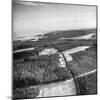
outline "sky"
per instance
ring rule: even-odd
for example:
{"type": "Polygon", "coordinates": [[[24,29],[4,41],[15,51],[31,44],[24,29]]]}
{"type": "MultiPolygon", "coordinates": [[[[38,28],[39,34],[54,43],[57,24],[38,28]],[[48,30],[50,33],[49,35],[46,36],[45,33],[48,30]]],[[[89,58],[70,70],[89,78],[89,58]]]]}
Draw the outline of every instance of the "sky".
{"type": "Polygon", "coordinates": [[[96,7],[94,6],[83,6],[77,5],[59,4],[48,3],[34,2],[27,2],[19,1],[15,0],[17,1],[13,2],[13,35],[20,34],[18,35],[34,34],[32,35],[40,34],[42,32],[46,32],[60,30],[66,30],[77,29],[94,28],[96,27],[96,7]]]}

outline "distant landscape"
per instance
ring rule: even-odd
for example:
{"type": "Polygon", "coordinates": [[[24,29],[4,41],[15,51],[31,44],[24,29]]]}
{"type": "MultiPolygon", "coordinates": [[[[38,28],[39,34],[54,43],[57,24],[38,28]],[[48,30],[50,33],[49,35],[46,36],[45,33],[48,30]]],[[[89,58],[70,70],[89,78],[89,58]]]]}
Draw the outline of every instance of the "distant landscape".
{"type": "Polygon", "coordinates": [[[41,97],[56,96],[77,95],[86,95],[97,94],[97,29],[82,29],[78,30],[67,30],[55,31],[43,34],[44,35],[39,35],[39,39],[35,41],[34,38],[29,40],[21,41],[22,40],[13,41],[13,98],[16,99],[36,98],[41,97]],[[55,91],[55,85],[58,86],[57,88],[58,88],[58,91],[63,88],[59,88],[59,86],[64,86],[67,87],[63,91],[65,92],[59,93],[59,95],[52,93],[52,91],[55,91]],[[71,86],[73,83],[73,88],[70,89],[70,94],[67,86],[69,79],[71,86]],[[48,87],[52,87],[50,91],[49,91],[48,87]],[[67,85],[62,85],[64,84],[65,81],[67,85]],[[93,34],[94,35],[89,35],[89,34],[93,34]],[[47,91],[43,91],[43,89],[45,90],[47,91]]]}

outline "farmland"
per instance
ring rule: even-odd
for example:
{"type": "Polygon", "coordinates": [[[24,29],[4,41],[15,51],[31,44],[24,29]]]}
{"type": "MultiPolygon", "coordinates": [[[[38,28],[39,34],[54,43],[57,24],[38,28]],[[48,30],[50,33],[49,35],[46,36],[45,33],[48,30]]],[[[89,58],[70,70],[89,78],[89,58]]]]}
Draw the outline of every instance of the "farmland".
{"type": "Polygon", "coordinates": [[[45,34],[43,35],[45,36],[37,41],[33,41],[29,40],[25,41],[14,41],[13,45],[13,49],[14,51],[17,50],[25,49],[34,47],[34,49],[32,50],[27,50],[22,52],[14,53],[13,54],[13,98],[18,99],[16,98],[23,99],[30,98],[34,98],[38,96],[43,85],[46,86],[46,85],[49,86],[49,84],[58,84],[59,82],[63,82],[67,80],[74,79],[75,81],[75,85],[77,81],[77,84],[80,91],[79,90],[79,94],[76,90],[76,95],[81,95],[96,94],[97,92],[97,86],[96,82],[97,80],[97,76],[96,72],[86,75],[83,74],[90,72],[96,69],[97,69],[97,61],[96,57],[97,53],[97,43],[96,45],[97,41],[96,39],[86,39],[88,40],[83,39],[79,40],[69,39],[65,39],[59,40],[59,38],[69,38],[73,37],[80,36],[96,32],[96,29],[90,29],[86,30],[80,30],[62,31],[58,31],[45,34]],[[60,60],[60,54],[63,54],[64,51],[78,47],[82,47],[80,46],[90,46],[90,47],[83,51],[76,52],[69,55],[74,59],[72,61],[68,61],[64,59],[65,64],[64,67],[61,67],[60,60]],[[45,54],[46,49],[48,49],[49,48],[53,48],[58,51],[56,52],[51,53],[51,51],[54,49],[49,49],[50,53],[49,55],[47,54],[45,54]],[[79,77],[80,75],[84,76],[79,77]]]}

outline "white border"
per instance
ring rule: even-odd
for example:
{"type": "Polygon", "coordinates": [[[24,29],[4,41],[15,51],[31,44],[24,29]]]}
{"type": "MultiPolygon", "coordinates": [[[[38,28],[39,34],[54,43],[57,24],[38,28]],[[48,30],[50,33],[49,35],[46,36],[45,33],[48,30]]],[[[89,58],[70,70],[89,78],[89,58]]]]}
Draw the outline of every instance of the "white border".
{"type": "MultiPolygon", "coordinates": [[[[9,100],[9,96],[11,96],[11,65],[12,67],[11,58],[11,0],[1,0],[0,3],[0,48],[1,46],[0,51],[0,100],[9,100]]],[[[96,5],[100,6],[100,2],[99,2],[100,0],[32,0],[35,1],[41,1],[41,2],[43,1],[48,2],[63,3],[78,4],[95,5],[96,5]]],[[[63,100],[69,99],[76,100],[86,100],[84,99],[89,100],[89,99],[92,100],[98,100],[99,98],[100,93],[97,94],[99,95],[87,96],[76,96],[64,97],[48,98],[43,98],[40,100],[56,100],[54,99],[63,100]]],[[[100,43],[100,38],[99,40],[100,35],[99,34],[100,30],[98,29],[98,38],[98,43],[100,43]]],[[[99,18],[98,20],[98,28],[99,28],[100,27],[99,20],[99,18]]],[[[99,70],[98,74],[100,72],[100,68],[98,64],[98,70],[99,70]]],[[[99,17],[100,17],[100,13],[98,12],[98,19],[99,17]]],[[[98,50],[99,52],[100,51],[99,48],[100,48],[98,44],[98,50]]],[[[99,56],[98,57],[98,62],[99,64],[99,56]]],[[[98,10],[100,11],[100,9],[98,6],[98,10]]],[[[98,80],[99,84],[100,84],[99,78],[98,80]]],[[[100,55],[100,53],[98,52],[98,55],[100,55]]],[[[100,89],[100,86],[97,87],[100,89]]],[[[39,100],[37,99],[32,99],[35,100],[39,100]]],[[[99,74],[98,76],[100,76],[99,74]]]]}

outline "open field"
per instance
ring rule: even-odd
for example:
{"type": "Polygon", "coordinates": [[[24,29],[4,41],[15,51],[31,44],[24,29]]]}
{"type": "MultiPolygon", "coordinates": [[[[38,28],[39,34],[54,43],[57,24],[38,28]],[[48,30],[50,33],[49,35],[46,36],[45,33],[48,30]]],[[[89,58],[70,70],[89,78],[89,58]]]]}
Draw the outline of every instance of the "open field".
{"type": "Polygon", "coordinates": [[[76,78],[80,91],[80,95],[88,95],[97,94],[97,72],[96,71],[87,75],[85,75],[81,77],[76,78]]]}
{"type": "Polygon", "coordinates": [[[68,66],[69,68],[76,80],[78,85],[78,87],[80,91],[79,95],[86,95],[97,94],[97,72],[93,70],[96,70],[97,68],[97,63],[96,54],[97,56],[96,52],[97,54],[96,49],[96,47],[94,46],[95,47],[91,47],[84,51],[82,51],[72,54],[72,56],[74,60],[70,62],[68,62],[68,66]],[[89,73],[91,74],[86,74],[89,73]],[[91,72],[93,73],[90,73],[91,72]]]}
{"type": "MultiPolygon", "coordinates": [[[[54,86],[60,82],[64,82],[66,81],[74,78],[75,84],[77,83],[80,93],[78,94],[76,90],[75,96],[76,95],[81,95],[96,94],[97,92],[97,76],[96,72],[88,75],[84,75],[81,77],[77,77],[85,73],[87,73],[93,70],[97,69],[97,43],[96,45],[97,40],[95,39],[90,39],[84,40],[86,39],[77,40],[69,39],[59,40],[59,38],[77,36],[85,35],[87,34],[96,32],[95,28],[91,30],[79,30],[68,31],[52,32],[44,35],[44,38],[39,39],[39,41],[33,41],[29,40],[25,41],[14,41],[13,45],[13,49],[14,51],[16,50],[27,49],[26,51],[21,52],[13,53],[13,97],[21,99],[32,98],[38,97],[42,87],[44,86],[48,91],[45,93],[44,91],[44,97],[45,95],[47,96],[49,89],[46,88],[49,87],[47,88],[54,86]],[[64,51],[78,47],[82,47],[80,46],[91,46],[85,50],[76,52],[69,55],[74,59],[71,61],[63,60],[65,61],[65,67],[61,67],[59,60],[60,58],[60,54],[64,51]],[[53,54],[47,55],[40,55],[43,50],[45,51],[46,48],[55,48],[57,51],[58,52],[53,54]],[[35,48],[32,50],[28,49],[29,48],[30,48],[33,47],[35,48]],[[65,33],[67,32],[68,34],[65,33]]],[[[56,90],[56,87],[54,87],[50,90],[56,90]]],[[[63,83],[61,83],[60,86],[57,87],[61,87],[63,83]]],[[[67,90],[66,95],[68,94],[68,91],[67,90]]],[[[59,89],[62,91],[62,88],[59,89]]]]}
{"type": "Polygon", "coordinates": [[[48,46],[46,47],[50,46],[48,47],[55,45],[53,46],[57,46],[58,43],[59,46],[66,43],[66,45],[76,46],[77,45],[86,45],[87,42],[88,44],[87,45],[91,44],[92,40],[91,41],[89,40],[85,40],[83,39],[82,41],[82,39],[78,41],[77,39],[76,41],[71,39],[59,40],[59,38],[70,38],[79,36],[86,35],[92,33],[96,33],[96,29],[88,29],[86,30],[77,30],[63,31],[57,31],[44,34],[44,37],[40,39],[37,41],[28,40],[24,41],[19,41],[21,40],[17,41],[14,41],[13,44],[13,50],[23,49],[24,48],[39,47],[44,47],[48,46]]]}
{"type": "Polygon", "coordinates": [[[47,42],[42,45],[43,46],[39,45],[40,46],[36,45],[36,49],[34,46],[35,49],[33,50],[20,52],[18,53],[14,53],[14,55],[13,55],[15,59],[18,58],[18,59],[21,58],[33,55],[38,55],[38,54],[42,49],[43,51],[43,47],[44,48],[50,47],[55,48],[61,52],[66,50],[69,49],[79,46],[91,46],[95,44],[96,44],[96,40],[70,40],[72,41],[68,40],[63,40],[63,42],[61,41],[55,42],[54,40],[54,43],[50,42],[49,43],[47,42]]]}
{"type": "Polygon", "coordinates": [[[68,62],[69,69],[70,69],[75,76],[75,77],[86,72],[88,72],[97,68],[96,62],[97,64],[96,60],[97,62],[96,57],[96,50],[95,52],[96,48],[94,47],[90,47],[90,48],[84,51],[82,51],[72,54],[72,56],[74,60],[70,62],[68,62]]]}

